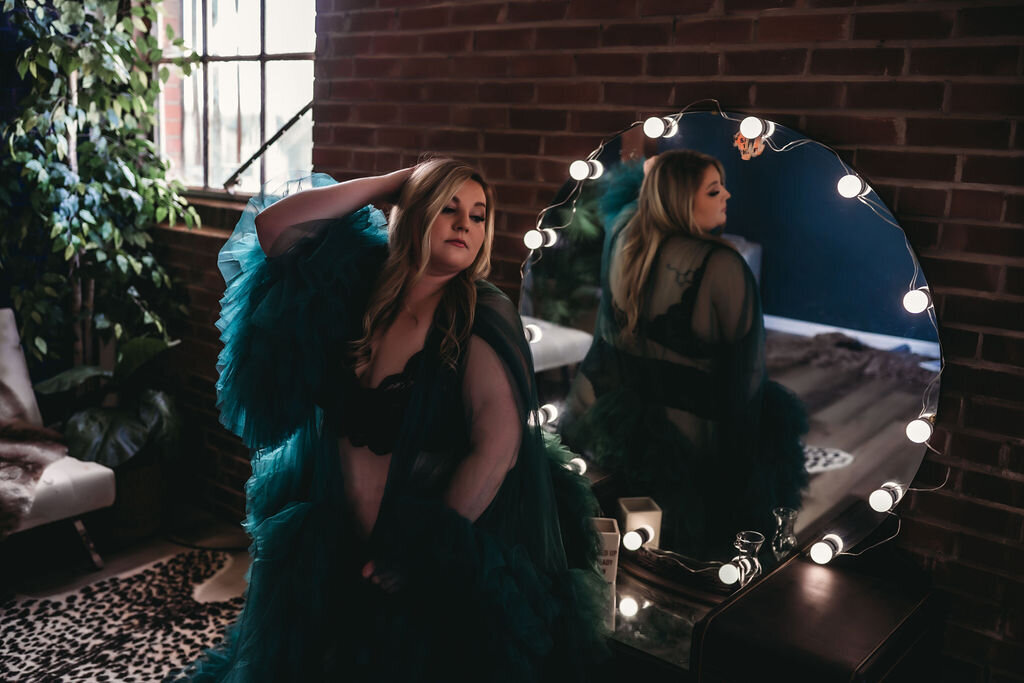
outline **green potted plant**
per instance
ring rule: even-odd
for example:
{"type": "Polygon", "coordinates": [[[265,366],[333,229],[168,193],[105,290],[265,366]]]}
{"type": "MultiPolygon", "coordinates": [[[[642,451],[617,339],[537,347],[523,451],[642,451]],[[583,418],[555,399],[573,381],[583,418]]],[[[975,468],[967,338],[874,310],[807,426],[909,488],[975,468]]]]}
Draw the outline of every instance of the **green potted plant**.
{"type": "Polygon", "coordinates": [[[106,524],[121,538],[145,535],[159,523],[164,478],[159,474],[173,447],[176,420],[169,394],[158,392],[142,368],[172,343],[169,327],[186,312],[183,296],[152,250],[156,225],[164,221],[198,226],[198,213],[184,200],[184,185],[167,177],[169,166],[153,140],[159,91],[174,67],[188,75],[198,59],[168,27],[164,44],[151,28],[158,24],[158,0],[3,0],[4,22],[21,47],[15,63],[24,94],[16,116],[0,125],[0,253],[0,283],[14,307],[20,333],[33,376],[57,375],[35,387],[42,400],[50,399],[46,418],[62,427],[72,455],[114,467],[118,482],[116,521],[106,524]]]}
{"type": "MultiPolygon", "coordinates": [[[[153,229],[165,219],[174,224],[179,217],[190,227],[198,224],[198,214],[185,200],[181,183],[167,178],[169,163],[162,158],[152,138],[160,88],[174,66],[188,74],[198,57],[193,54],[168,58],[149,28],[156,23],[159,0],[46,0],[4,0],[5,19],[25,48],[15,61],[25,95],[17,116],[0,127],[0,268],[17,316],[20,334],[31,366],[55,368],[98,363],[102,344],[120,344],[136,337],[156,336],[169,342],[168,318],[183,309],[170,277],[152,253],[153,229]]],[[[180,51],[183,43],[167,30],[167,40],[180,51]]]]}

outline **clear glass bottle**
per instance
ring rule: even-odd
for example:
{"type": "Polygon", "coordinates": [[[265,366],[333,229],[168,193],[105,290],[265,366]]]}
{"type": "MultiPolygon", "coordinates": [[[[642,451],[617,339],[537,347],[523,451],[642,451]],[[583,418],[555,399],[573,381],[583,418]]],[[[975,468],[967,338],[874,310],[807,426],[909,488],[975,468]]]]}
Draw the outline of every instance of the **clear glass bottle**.
{"type": "Polygon", "coordinates": [[[787,507],[777,507],[772,510],[776,525],[776,529],[771,542],[771,549],[776,560],[780,560],[790,554],[797,547],[797,539],[794,532],[795,522],[799,513],[796,509],[787,507]]]}

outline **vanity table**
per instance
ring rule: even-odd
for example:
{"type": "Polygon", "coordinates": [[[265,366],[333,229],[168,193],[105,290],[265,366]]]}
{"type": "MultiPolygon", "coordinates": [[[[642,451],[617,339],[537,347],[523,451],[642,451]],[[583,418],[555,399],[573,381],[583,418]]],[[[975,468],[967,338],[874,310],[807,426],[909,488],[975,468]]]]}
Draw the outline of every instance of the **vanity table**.
{"type": "Polygon", "coordinates": [[[626,562],[619,571],[617,598],[634,597],[641,606],[634,618],[617,614],[616,630],[609,641],[612,657],[606,680],[633,680],[647,683],[687,681],[705,683],[758,680],[899,682],[927,680],[938,673],[943,605],[919,570],[886,554],[881,559],[843,558],[823,567],[803,555],[794,555],[771,574],[717,604],[708,592],[679,585],[673,590],[638,581],[626,562]]]}

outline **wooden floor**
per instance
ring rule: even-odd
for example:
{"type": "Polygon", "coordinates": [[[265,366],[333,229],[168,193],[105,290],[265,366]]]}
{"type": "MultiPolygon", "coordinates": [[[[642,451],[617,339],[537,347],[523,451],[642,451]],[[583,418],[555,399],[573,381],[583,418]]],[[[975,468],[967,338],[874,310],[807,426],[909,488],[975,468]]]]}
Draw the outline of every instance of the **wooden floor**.
{"type": "Polygon", "coordinates": [[[906,424],[920,415],[924,384],[885,377],[864,377],[860,371],[849,371],[812,365],[802,365],[790,368],[771,378],[794,391],[804,402],[808,409],[810,428],[804,442],[810,446],[838,448],[854,455],[853,463],[846,467],[813,475],[797,525],[797,532],[810,525],[844,496],[868,494],[888,479],[901,479],[905,482],[916,471],[926,448],[908,441],[905,432],[906,424]]]}

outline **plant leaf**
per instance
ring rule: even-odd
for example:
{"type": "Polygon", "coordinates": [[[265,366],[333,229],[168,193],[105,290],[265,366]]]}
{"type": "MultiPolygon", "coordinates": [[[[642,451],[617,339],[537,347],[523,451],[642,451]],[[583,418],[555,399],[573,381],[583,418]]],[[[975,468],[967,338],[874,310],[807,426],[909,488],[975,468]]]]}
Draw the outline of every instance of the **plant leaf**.
{"type": "Polygon", "coordinates": [[[162,440],[171,437],[176,437],[179,429],[178,417],[172,397],[165,392],[148,389],[140,394],[139,405],[139,417],[155,437],[162,440]]]}
{"type": "Polygon", "coordinates": [[[148,440],[149,430],[138,418],[123,410],[107,408],[92,408],[73,414],[65,424],[64,435],[68,446],[69,454],[81,460],[95,462],[113,468],[117,467],[133,457],[144,447],[148,440]]]}
{"type": "Polygon", "coordinates": [[[111,377],[112,373],[97,366],[83,366],[74,367],[36,384],[33,388],[36,393],[45,395],[60,393],[73,389],[93,377],[111,377]]]}
{"type": "Polygon", "coordinates": [[[115,367],[114,376],[119,382],[125,381],[141,367],[160,354],[168,348],[169,344],[162,339],[151,337],[136,337],[127,342],[122,346],[118,355],[118,361],[115,367]]]}

